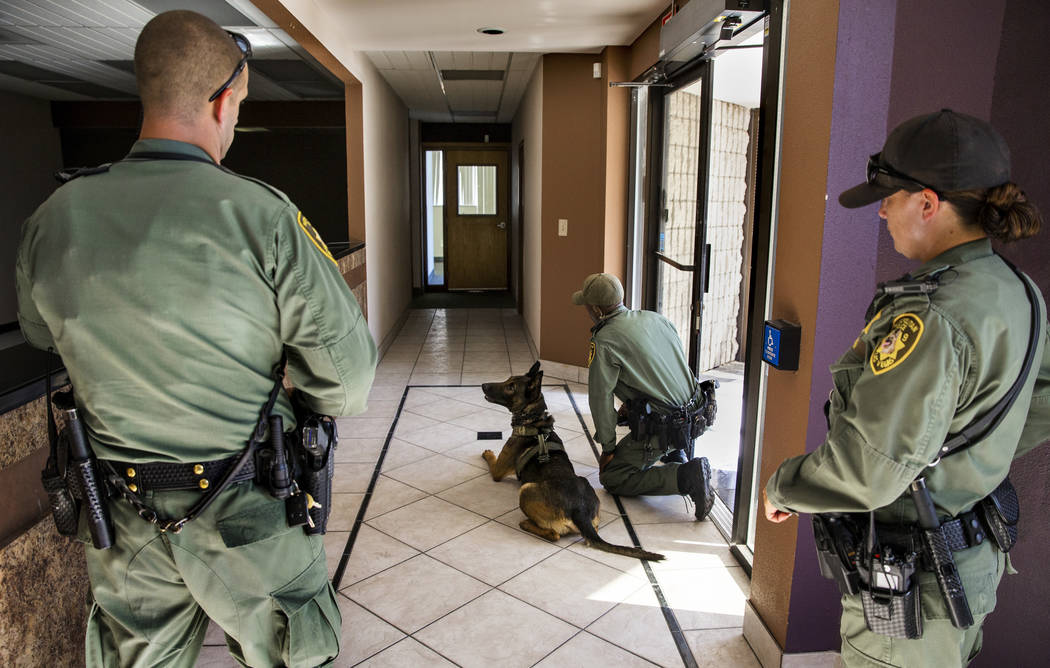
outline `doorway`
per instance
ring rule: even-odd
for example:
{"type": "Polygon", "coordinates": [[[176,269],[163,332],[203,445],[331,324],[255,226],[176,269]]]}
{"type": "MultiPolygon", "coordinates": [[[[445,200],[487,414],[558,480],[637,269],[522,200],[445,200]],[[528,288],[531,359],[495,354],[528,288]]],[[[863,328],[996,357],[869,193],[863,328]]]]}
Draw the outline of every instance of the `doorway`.
{"type": "Polygon", "coordinates": [[[755,320],[761,321],[765,308],[765,291],[751,289],[755,264],[769,261],[753,254],[759,159],[773,159],[758,152],[763,79],[764,34],[762,30],[714,58],[701,59],[680,68],[658,86],[649,87],[646,96],[636,96],[635,114],[649,122],[648,182],[643,263],[645,307],[667,316],[678,332],[690,364],[698,379],[718,379],[718,415],[714,426],[696,442],[696,452],[710,459],[717,499],[711,518],[732,543],[745,543],[753,517],[755,443],[743,436],[756,408],[745,405],[745,382],[750,367],[761,362],[748,359],[748,331],[755,320]]]}
{"type": "Polygon", "coordinates": [[[504,291],[508,289],[509,266],[508,221],[509,192],[508,183],[508,153],[505,148],[485,149],[443,147],[424,149],[424,214],[421,218],[423,226],[425,286],[427,290],[472,291],[504,291]]]}

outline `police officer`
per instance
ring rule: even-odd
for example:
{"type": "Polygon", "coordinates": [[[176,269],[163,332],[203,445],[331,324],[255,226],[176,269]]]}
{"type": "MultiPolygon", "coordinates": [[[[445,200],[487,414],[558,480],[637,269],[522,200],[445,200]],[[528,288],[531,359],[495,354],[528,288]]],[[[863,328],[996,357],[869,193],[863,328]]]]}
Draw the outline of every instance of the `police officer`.
{"type": "Polygon", "coordinates": [[[628,310],[623,304],[623,288],[617,277],[606,272],[587,276],[581,289],[572,295],[573,304],[585,306],[594,324],[590,343],[588,385],[589,403],[595,426],[595,440],[601,444],[602,453],[599,463],[601,484],[611,493],[624,496],[684,494],[695,502],[695,516],[698,521],[706,517],[714,502],[710,464],[705,456],[683,463],[655,464],[676,447],[655,429],[645,436],[632,432],[616,442],[617,411],[614,405],[614,396],[624,402],[649,402],[655,418],[667,415],[670,409],[689,407],[713,417],[713,390],[707,385],[701,390],[687,362],[679,336],[671,322],[656,312],[628,310]]]}
{"type": "MultiPolygon", "coordinates": [[[[1004,140],[986,121],[944,109],[905,121],[891,132],[881,152],[870,157],[866,182],[840,194],[839,202],[850,209],[877,202],[898,253],[922,264],[904,280],[911,287],[903,294],[877,296],[854,345],[831,367],[833,384],[828,411],[829,430],[825,442],[813,452],[783,462],[766,485],[765,516],[773,522],[784,522],[792,513],[873,512],[880,544],[889,536],[913,536],[919,513],[907,490],[912,481],[923,475],[940,522],[948,523],[970,511],[1004,481],[1013,460],[1050,437],[1050,364],[1045,305],[1035,289],[1041,331],[1034,366],[1001,424],[965,453],[936,460],[946,438],[989,412],[1021,374],[1030,335],[1030,303],[1021,280],[992,249],[991,239],[1007,242],[1033,236],[1040,228],[1039,214],[1011,178],[1009,152],[1004,140]]],[[[955,628],[934,574],[920,568],[918,575],[923,630],[920,639],[900,639],[872,632],[866,624],[860,595],[842,596],[841,655],[848,666],[965,666],[980,650],[982,621],[994,608],[996,587],[1007,565],[1006,556],[989,540],[965,539],[952,550],[974,622],[969,628],[955,628]]]]}
{"type": "MultiPolygon", "coordinates": [[[[105,470],[115,469],[142,501],[162,517],[181,518],[243,451],[276,380],[274,370],[286,352],[288,375],[315,412],[346,416],[364,410],[377,354],[362,314],[326,246],[300,211],[278,190],[218,166],[233,141],[239,106],[248,92],[250,43],[198,14],[175,10],[158,15],[143,28],[135,47],[135,68],[144,115],[139,139],[125,159],[62,185],[25,223],[17,260],[18,317],[27,341],[38,347],[55,349],[65,362],[94,452],[105,470]],[[190,483],[171,490],[158,472],[190,483]]],[[[201,515],[176,532],[148,522],[120,497],[108,500],[116,544],[105,550],[86,548],[92,593],[86,639],[87,665],[194,665],[211,617],[225,632],[229,649],[239,662],[253,666],[313,666],[330,663],[339,652],[340,614],[327,573],[322,537],[288,524],[285,502],[271,496],[265,485],[239,475],[201,515]]],[[[291,427],[295,419],[287,396],[281,391],[274,410],[291,427]]]]}

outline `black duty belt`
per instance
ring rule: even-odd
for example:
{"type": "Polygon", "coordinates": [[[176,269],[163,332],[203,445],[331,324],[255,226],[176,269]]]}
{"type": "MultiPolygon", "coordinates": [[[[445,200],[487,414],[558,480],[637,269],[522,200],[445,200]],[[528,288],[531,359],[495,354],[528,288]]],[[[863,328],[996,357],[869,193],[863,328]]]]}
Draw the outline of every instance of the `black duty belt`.
{"type": "MultiPolygon", "coordinates": [[[[127,462],[108,460],[114,471],[119,474],[132,492],[179,490],[194,489],[204,491],[220,481],[225,473],[241,458],[239,454],[224,459],[192,463],[127,462]]],[[[250,457],[243,467],[231,480],[230,484],[255,478],[255,459],[250,457]]]]}
{"type": "MultiPolygon", "coordinates": [[[[942,525],[948,546],[954,553],[983,543],[986,537],[984,528],[975,512],[969,511],[961,514],[956,518],[944,521],[942,525]]],[[[916,525],[889,524],[876,523],[876,532],[879,544],[904,547],[908,551],[920,551],[921,541],[917,533],[922,530],[916,525]]]]}

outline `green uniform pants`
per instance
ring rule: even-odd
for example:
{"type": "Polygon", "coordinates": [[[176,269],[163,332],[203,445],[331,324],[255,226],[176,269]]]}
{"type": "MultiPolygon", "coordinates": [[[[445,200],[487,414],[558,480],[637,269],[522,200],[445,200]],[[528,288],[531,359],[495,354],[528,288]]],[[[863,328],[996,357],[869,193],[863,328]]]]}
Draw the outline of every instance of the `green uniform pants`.
{"type": "MultiPolygon", "coordinates": [[[[233,484],[201,516],[188,523],[179,534],[160,533],[155,526],[141,519],[131,505],[121,500],[109,501],[116,545],[108,550],[85,549],[92,592],[86,638],[87,666],[193,666],[198,658],[210,617],[223,628],[230,652],[237,661],[248,666],[313,666],[329,664],[339,652],[341,616],[328,578],[322,536],[307,536],[301,527],[287,527],[284,504],[250,482],[233,484]]],[[[201,495],[193,491],[169,491],[146,495],[143,500],[165,517],[181,517],[201,495]]],[[[81,537],[88,537],[82,517],[81,537]]]]}
{"type": "Polygon", "coordinates": [[[662,466],[654,466],[666,452],[658,437],[653,437],[645,441],[637,441],[628,434],[618,442],[612,459],[600,474],[599,479],[606,490],[613,494],[626,496],[679,494],[677,479],[677,469],[680,464],[666,464],[662,466]]]}
{"type": "Polygon", "coordinates": [[[842,597],[843,612],[840,626],[842,663],[849,668],[909,668],[921,666],[965,667],[974,659],[981,649],[983,620],[994,609],[996,588],[1006,568],[1006,557],[987,542],[980,546],[956,553],[955,557],[975,624],[966,629],[957,629],[950,621],[947,609],[933,575],[924,571],[919,578],[923,615],[923,638],[911,640],[892,638],[873,633],[867,629],[859,595],[842,597]]]}

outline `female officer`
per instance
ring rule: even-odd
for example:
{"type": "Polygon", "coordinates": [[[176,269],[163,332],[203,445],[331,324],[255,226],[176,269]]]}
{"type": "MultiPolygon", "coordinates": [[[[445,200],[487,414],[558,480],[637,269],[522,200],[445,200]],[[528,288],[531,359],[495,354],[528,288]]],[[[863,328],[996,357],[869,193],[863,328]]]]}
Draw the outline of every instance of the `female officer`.
{"type": "MultiPolygon", "coordinates": [[[[867,182],[842,193],[838,201],[850,209],[881,201],[879,216],[885,219],[897,253],[923,264],[908,276],[904,293],[878,294],[869,308],[866,324],[851,348],[832,367],[833,385],[828,408],[829,431],[825,442],[811,453],[784,461],[765,487],[765,516],[773,522],[783,522],[793,513],[860,513],[859,545],[869,538],[869,511],[880,547],[895,547],[898,560],[917,550],[916,506],[908,492],[910,482],[924,476],[940,522],[975,527],[972,509],[1004,481],[1013,459],[1050,438],[1050,359],[1044,302],[1034,289],[1038,316],[1032,324],[1030,300],[1022,280],[992,249],[991,239],[1008,242],[1035,235],[1041,223],[1039,214],[1010,176],[1009,151],[1001,136],[985,121],[947,110],[907,120],[891,132],[881,152],[869,159],[867,182]],[[1021,375],[1033,324],[1039,325],[1034,362],[1016,399],[997,428],[964,453],[937,461],[944,440],[989,412],[1021,375]]],[[[982,621],[995,605],[995,590],[1006,567],[1006,556],[977,529],[952,544],[953,555],[974,622],[965,629],[954,626],[935,576],[920,565],[916,575],[921,606],[921,638],[905,639],[872,632],[865,618],[860,594],[842,596],[841,655],[848,666],[965,666],[980,650],[982,621]]]]}

